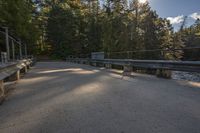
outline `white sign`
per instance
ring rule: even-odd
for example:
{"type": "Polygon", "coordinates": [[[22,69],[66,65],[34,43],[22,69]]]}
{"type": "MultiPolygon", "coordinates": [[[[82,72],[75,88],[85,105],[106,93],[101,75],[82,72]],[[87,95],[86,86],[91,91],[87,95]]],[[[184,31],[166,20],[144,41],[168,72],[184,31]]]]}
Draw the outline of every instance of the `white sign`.
{"type": "Polygon", "coordinates": [[[93,56],[90,58],[95,59],[104,59],[104,52],[94,52],[90,55],[93,56]]]}

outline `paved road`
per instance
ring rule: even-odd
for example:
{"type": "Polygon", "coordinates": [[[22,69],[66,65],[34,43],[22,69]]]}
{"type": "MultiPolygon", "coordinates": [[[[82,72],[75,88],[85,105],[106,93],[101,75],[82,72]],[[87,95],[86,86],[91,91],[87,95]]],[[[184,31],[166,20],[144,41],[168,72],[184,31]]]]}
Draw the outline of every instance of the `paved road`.
{"type": "Polygon", "coordinates": [[[26,76],[15,85],[15,89],[4,104],[0,108],[0,133],[200,133],[200,88],[196,87],[193,87],[186,82],[180,82],[172,80],[160,79],[150,76],[137,74],[134,78],[126,78],[122,80],[118,74],[99,69],[92,67],[81,65],[76,65],[59,62],[41,62],[36,65],[26,76]]]}

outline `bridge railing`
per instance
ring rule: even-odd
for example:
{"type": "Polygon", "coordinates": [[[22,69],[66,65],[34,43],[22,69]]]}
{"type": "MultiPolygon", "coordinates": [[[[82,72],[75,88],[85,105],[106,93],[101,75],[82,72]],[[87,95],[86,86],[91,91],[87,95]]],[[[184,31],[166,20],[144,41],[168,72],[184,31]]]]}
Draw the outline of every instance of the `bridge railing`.
{"type": "Polygon", "coordinates": [[[3,44],[5,48],[4,50],[2,47],[2,51],[0,51],[1,56],[0,61],[1,59],[1,63],[7,62],[14,61],[18,59],[24,59],[24,57],[28,58],[28,45],[21,40],[20,38],[13,36],[10,32],[10,31],[8,27],[1,27],[0,25],[0,35],[4,35],[1,37],[5,37],[1,39],[5,39],[5,44],[3,42],[3,44]],[[6,55],[4,56],[2,58],[2,55],[6,55]],[[4,54],[5,53],[7,54],[4,54]],[[4,58],[5,57],[7,58],[4,58]]]}
{"type": "Polygon", "coordinates": [[[66,61],[71,62],[85,64],[92,64],[95,66],[98,64],[109,65],[109,64],[111,65],[128,66],[138,68],[150,69],[161,70],[171,70],[180,71],[191,72],[195,72],[200,73],[200,61],[176,61],[158,60],[140,60],[122,59],[105,59],[101,60],[93,59],[75,58],[67,58],[66,61]]]}

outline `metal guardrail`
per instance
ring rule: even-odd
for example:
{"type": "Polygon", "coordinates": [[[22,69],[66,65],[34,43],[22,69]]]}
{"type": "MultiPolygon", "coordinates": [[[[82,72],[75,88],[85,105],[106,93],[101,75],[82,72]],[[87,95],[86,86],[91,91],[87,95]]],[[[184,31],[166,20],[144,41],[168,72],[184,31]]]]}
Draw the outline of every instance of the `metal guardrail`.
{"type": "Polygon", "coordinates": [[[153,69],[157,69],[172,70],[179,71],[192,72],[196,72],[200,73],[200,61],[174,61],[156,60],[140,60],[122,59],[105,59],[101,60],[93,59],[73,58],[67,58],[66,61],[77,63],[86,64],[94,63],[107,64],[117,65],[124,66],[130,66],[138,68],[153,69]]]}

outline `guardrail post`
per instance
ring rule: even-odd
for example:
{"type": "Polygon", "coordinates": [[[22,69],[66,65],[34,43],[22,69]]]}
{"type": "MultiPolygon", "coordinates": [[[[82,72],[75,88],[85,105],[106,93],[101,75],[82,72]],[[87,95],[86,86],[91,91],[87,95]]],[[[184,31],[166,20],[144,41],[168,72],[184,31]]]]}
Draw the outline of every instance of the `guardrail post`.
{"type": "Polygon", "coordinates": [[[132,66],[130,65],[124,65],[123,68],[123,76],[131,76],[131,74],[133,70],[132,66]]]}
{"type": "Polygon", "coordinates": [[[0,80],[0,105],[4,99],[5,95],[4,88],[4,84],[3,80],[0,80]]]}
{"type": "Polygon", "coordinates": [[[156,71],[156,76],[159,77],[170,79],[171,78],[171,74],[172,74],[170,70],[158,69],[156,71]]]}
{"type": "Polygon", "coordinates": [[[86,65],[90,65],[90,61],[86,61],[86,65]]]}
{"type": "Polygon", "coordinates": [[[111,67],[111,64],[105,64],[106,69],[111,69],[112,65],[111,67]]]}
{"type": "Polygon", "coordinates": [[[97,63],[97,66],[100,67],[104,67],[104,64],[102,63],[97,63]]]}
{"type": "Polygon", "coordinates": [[[94,62],[91,64],[96,67],[98,65],[96,64],[98,63],[94,62]]]}

